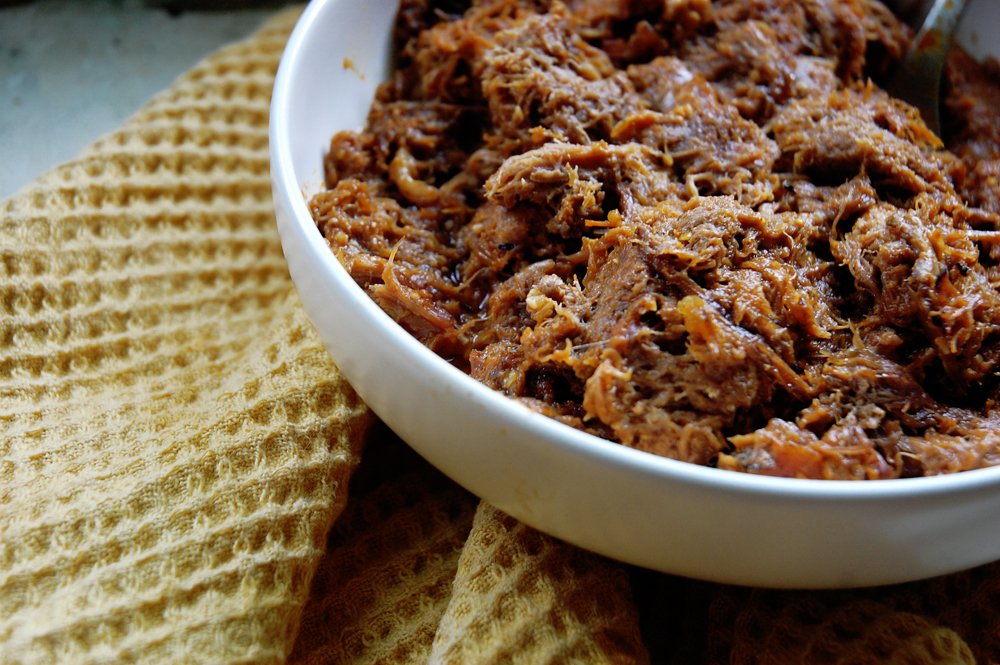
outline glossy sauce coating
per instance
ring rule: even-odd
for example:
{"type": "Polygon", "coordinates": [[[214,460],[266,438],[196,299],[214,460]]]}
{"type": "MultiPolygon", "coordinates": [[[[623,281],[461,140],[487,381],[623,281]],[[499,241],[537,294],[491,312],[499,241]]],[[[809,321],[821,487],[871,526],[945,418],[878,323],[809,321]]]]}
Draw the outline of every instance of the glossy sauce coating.
{"type": "Polygon", "coordinates": [[[380,89],[364,130],[335,135],[325,162],[328,189],[310,201],[312,215],[342,264],[381,307],[423,343],[485,384],[563,423],[656,455],[743,472],[825,479],[881,479],[955,472],[1000,463],[1000,86],[1000,67],[954,52],[948,67],[947,151],[912,108],[887,96],[878,86],[907,48],[913,33],[876,0],[579,0],[572,3],[488,0],[471,4],[406,0],[397,18],[398,71],[380,89]]]}

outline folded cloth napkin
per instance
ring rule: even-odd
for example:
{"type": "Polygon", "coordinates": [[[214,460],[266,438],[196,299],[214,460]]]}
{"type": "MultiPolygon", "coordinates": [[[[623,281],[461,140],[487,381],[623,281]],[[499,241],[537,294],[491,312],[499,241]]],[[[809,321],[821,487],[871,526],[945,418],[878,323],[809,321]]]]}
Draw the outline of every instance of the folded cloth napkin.
{"type": "Polygon", "coordinates": [[[714,585],[628,567],[543,535],[479,501],[426,464],[375,420],[332,364],[301,309],[282,256],[271,209],[267,144],[268,99],[281,52],[298,10],[279,14],[255,35],[208,58],[173,84],[120,129],[0,204],[0,664],[18,663],[812,663],[939,663],[1000,661],[1000,567],[995,564],[925,582],[846,592],[785,592],[714,585]]]}

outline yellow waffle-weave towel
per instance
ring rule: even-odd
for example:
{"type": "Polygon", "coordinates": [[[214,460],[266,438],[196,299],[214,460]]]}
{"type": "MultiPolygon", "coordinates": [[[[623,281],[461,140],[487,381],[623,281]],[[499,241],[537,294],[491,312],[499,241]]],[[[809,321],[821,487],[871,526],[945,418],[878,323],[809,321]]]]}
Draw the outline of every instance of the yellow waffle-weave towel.
{"type": "Polygon", "coordinates": [[[0,662],[7,664],[107,662],[281,662],[289,651],[330,524],[344,507],[348,477],[357,462],[369,413],[336,371],[300,308],[277,239],[270,195],[267,136],[268,103],[276,66],[295,15],[283,15],[250,40],[223,50],[190,71],[115,132],[0,205],[0,662]]]}
{"type": "Polygon", "coordinates": [[[268,176],[267,117],[273,75],[297,11],[280,14],[253,37],[217,53],[185,75],[116,132],[0,205],[0,664],[85,663],[739,663],[1000,663],[1000,566],[994,564],[930,581],[852,592],[784,592],[726,587],[625,567],[540,534],[482,503],[431,468],[373,419],[331,363],[306,319],[287,275],[274,225],[268,176]]]}

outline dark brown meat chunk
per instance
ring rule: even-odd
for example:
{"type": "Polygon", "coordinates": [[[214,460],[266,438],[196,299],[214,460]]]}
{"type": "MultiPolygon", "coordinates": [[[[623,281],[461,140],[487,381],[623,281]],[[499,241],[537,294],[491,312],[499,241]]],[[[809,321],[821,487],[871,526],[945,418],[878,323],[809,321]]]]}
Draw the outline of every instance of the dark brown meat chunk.
{"type": "MultiPolygon", "coordinates": [[[[413,35],[401,50],[402,69],[413,88],[412,95],[421,99],[465,103],[478,103],[482,101],[481,70],[485,65],[484,58],[494,45],[494,35],[515,25],[548,3],[535,3],[518,0],[489,0],[473,3],[463,15],[448,17],[452,20],[439,20],[444,12],[437,7],[432,18],[430,27],[413,35]]],[[[454,0],[453,8],[470,3],[454,0]]]]}
{"type": "MultiPolygon", "coordinates": [[[[714,39],[722,49],[743,48],[734,43],[732,30],[749,24],[770,32],[787,56],[806,55],[833,60],[838,74],[845,81],[883,72],[902,56],[908,47],[912,34],[908,27],[897,19],[877,0],[723,0],[717,3],[716,20],[719,30],[714,39]]],[[[699,68],[698,48],[703,44],[695,41],[691,51],[685,51],[685,58],[690,60],[695,68],[699,68]]],[[[726,69],[739,73],[739,68],[747,62],[738,54],[726,69]]],[[[750,61],[762,62],[758,56],[750,61]]]]}
{"type": "Polygon", "coordinates": [[[872,316],[897,328],[921,331],[926,340],[926,346],[939,360],[948,378],[949,389],[964,392],[995,371],[997,359],[990,353],[983,354],[984,345],[995,343],[1000,334],[1000,298],[986,271],[978,261],[980,251],[970,234],[954,228],[946,216],[928,216],[925,208],[906,211],[881,203],[861,216],[844,239],[833,246],[834,257],[849,268],[858,287],[870,293],[874,300],[872,316]]]}
{"type": "Polygon", "coordinates": [[[960,48],[954,48],[948,57],[946,79],[950,83],[945,103],[952,114],[951,130],[954,134],[951,147],[958,156],[962,158],[971,173],[964,185],[963,193],[973,205],[980,207],[993,215],[1000,215],[1000,64],[993,58],[981,64],[976,62],[960,48]]]}
{"type": "Polygon", "coordinates": [[[615,128],[614,139],[621,141],[634,141],[661,151],[668,155],[686,186],[688,195],[731,194],[746,203],[757,204],[771,199],[776,180],[771,171],[779,152],[777,145],[755,124],[742,118],[737,110],[719,100],[716,90],[676,58],[661,56],[647,65],[629,67],[629,75],[653,110],[633,114],[615,128]]]}
{"type": "Polygon", "coordinates": [[[996,217],[1000,217],[1000,158],[980,161],[975,165],[969,177],[965,182],[964,193],[973,205],[980,207],[985,211],[996,217]]]}
{"type": "Polygon", "coordinates": [[[913,34],[876,0],[478,0],[471,3],[405,0],[397,22],[398,71],[381,87],[363,130],[335,135],[325,162],[328,189],[309,203],[317,225],[344,266],[381,307],[424,343],[486,385],[563,424],[657,455],[747,473],[804,478],[870,480],[953,473],[1000,463],[1000,64],[977,64],[959,50],[949,60],[948,152],[912,109],[876,86],[905,51],[913,34]]]}
{"type": "Polygon", "coordinates": [[[950,53],[946,64],[949,94],[945,97],[945,103],[953,115],[953,130],[955,134],[952,147],[957,156],[974,161],[1000,159],[1000,64],[994,59],[989,59],[982,64],[978,63],[961,48],[955,48],[950,53]]]}
{"type": "Polygon", "coordinates": [[[497,140],[506,156],[554,140],[580,144],[610,138],[611,130],[642,103],[625,73],[615,68],[607,54],[591,45],[576,32],[578,24],[562,5],[557,4],[549,13],[530,17],[515,27],[496,35],[495,44],[486,57],[482,77],[482,89],[489,106],[497,140]]]}
{"type": "Polygon", "coordinates": [[[771,125],[777,143],[795,171],[806,173],[822,181],[841,181],[865,172],[876,186],[890,186],[903,196],[939,189],[949,193],[955,192],[952,182],[961,167],[954,157],[934,151],[941,143],[926,127],[916,111],[879,90],[858,85],[821,97],[813,97],[794,102],[777,114],[771,125]]]}
{"type": "Polygon", "coordinates": [[[767,426],[752,433],[731,437],[736,450],[731,454],[723,455],[719,462],[719,468],[773,476],[833,480],[871,480],[899,477],[885,460],[864,429],[857,425],[831,427],[820,437],[791,423],[778,419],[772,419],[767,426]]]}
{"type": "Polygon", "coordinates": [[[626,198],[647,202],[676,194],[680,188],[673,180],[672,173],[663,167],[671,161],[664,154],[635,143],[619,146],[599,142],[584,146],[554,143],[508,158],[486,183],[486,192],[489,200],[510,208],[526,201],[543,207],[552,214],[546,229],[564,237],[579,237],[585,234],[588,222],[601,223],[606,215],[604,209],[610,195],[616,200],[626,198]]]}

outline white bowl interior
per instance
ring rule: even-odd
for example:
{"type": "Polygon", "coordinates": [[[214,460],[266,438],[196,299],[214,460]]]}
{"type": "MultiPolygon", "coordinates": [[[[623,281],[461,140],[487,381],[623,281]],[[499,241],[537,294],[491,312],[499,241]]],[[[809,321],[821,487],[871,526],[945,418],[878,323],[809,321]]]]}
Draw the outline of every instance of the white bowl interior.
{"type": "MultiPolygon", "coordinates": [[[[322,157],[334,132],[362,127],[377,84],[390,70],[389,44],[396,0],[317,0],[307,8],[286,47],[273,92],[270,136],[275,207],[284,250],[303,305],[335,361],[368,404],[415,449],[464,486],[526,523],[602,554],[668,572],[724,582],[785,587],[845,587],[897,582],[950,572],[1000,557],[1000,468],[944,477],[869,483],[805,481],[748,476],[674,462],[593,438],[533,413],[482,386],[430,352],[396,325],[350,279],[318,232],[306,208],[306,198],[322,187],[322,157]]],[[[965,40],[975,39],[978,52],[1000,53],[1000,30],[979,34],[970,28],[963,33],[965,40]]],[[[990,25],[1000,25],[1000,3],[978,0],[969,11],[990,25]]]]}

